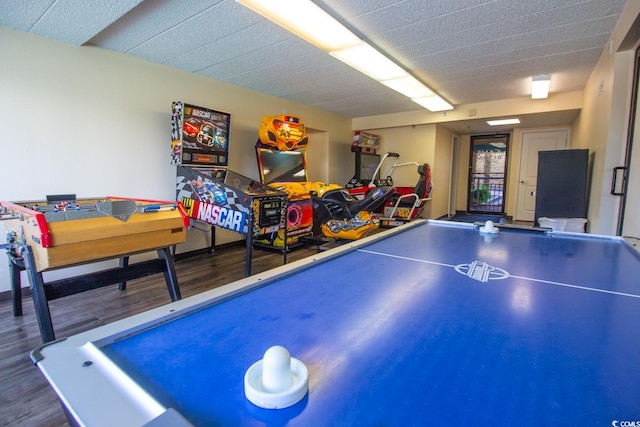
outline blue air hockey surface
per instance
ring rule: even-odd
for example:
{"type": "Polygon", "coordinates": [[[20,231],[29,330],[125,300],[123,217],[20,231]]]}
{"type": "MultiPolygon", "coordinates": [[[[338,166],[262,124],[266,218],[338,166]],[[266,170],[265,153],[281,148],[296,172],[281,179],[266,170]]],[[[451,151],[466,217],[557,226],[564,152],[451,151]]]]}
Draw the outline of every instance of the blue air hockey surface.
{"type": "Polygon", "coordinates": [[[431,221],[418,221],[315,256],[38,348],[31,355],[60,398],[72,418],[87,425],[173,425],[172,415],[196,426],[390,426],[493,425],[545,426],[612,425],[613,421],[640,420],[640,256],[622,239],[590,235],[501,229],[496,235],[481,235],[476,225],[431,221]],[[246,400],[242,381],[246,370],[272,345],[281,345],[309,368],[309,392],[302,401],[286,409],[262,409],[246,400]]]}

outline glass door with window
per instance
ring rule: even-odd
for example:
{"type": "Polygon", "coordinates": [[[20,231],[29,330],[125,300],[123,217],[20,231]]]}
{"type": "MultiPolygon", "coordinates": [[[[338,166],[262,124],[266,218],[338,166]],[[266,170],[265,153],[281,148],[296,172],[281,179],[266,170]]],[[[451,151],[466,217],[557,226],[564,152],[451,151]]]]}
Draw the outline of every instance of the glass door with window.
{"type": "Polygon", "coordinates": [[[468,194],[467,207],[467,212],[471,213],[504,214],[507,157],[509,140],[509,135],[482,135],[480,136],[471,136],[468,194]]]}

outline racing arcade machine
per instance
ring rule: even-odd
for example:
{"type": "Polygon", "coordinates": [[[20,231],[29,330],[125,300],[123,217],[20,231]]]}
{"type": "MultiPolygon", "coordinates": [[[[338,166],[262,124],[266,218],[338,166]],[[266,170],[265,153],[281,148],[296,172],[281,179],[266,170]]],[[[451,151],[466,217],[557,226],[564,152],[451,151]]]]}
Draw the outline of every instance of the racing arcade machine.
{"type": "MultiPolygon", "coordinates": [[[[380,207],[389,193],[390,188],[380,188],[360,200],[349,194],[342,186],[317,182],[308,182],[303,160],[301,167],[293,168],[291,162],[288,167],[280,168],[278,174],[265,163],[266,156],[285,159],[298,149],[304,158],[304,151],[308,143],[308,139],[304,125],[299,118],[288,115],[271,117],[264,117],[260,129],[259,139],[256,145],[259,165],[263,182],[269,182],[271,186],[287,192],[291,204],[295,207],[298,202],[308,203],[309,198],[312,204],[313,222],[312,235],[314,240],[324,237],[346,240],[354,240],[362,237],[371,230],[378,227],[377,221],[370,212],[380,207]],[[298,178],[295,182],[288,181],[282,182],[276,177],[298,178]]],[[[307,238],[292,227],[296,224],[288,224],[287,233],[298,239],[307,238]]],[[[297,214],[291,217],[298,218],[297,214]]]]}
{"type": "Polygon", "coordinates": [[[376,153],[379,143],[380,136],[369,133],[356,130],[351,147],[351,151],[355,153],[355,170],[353,178],[347,183],[345,187],[351,195],[361,200],[369,190],[369,184],[376,183],[380,181],[380,174],[379,167],[381,160],[381,156],[376,153]]]}
{"type": "MultiPolygon", "coordinates": [[[[430,198],[433,187],[430,167],[428,163],[420,164],[412,162],[399,163],[399,154],[391,152],[384,154],[373,176],[380,174],[380,170],[386,159],[391,158],[396,159],[388,171],[385,178],[377,181],[375,185],[389,186],[394,188],[393,195],[386,200],[380,220],[380,226],[386,228],[397,226],[417,218],[422,212],[430,198]],[[392,175],[395,169],[406,166],[416,166],[419,177],[418,181],[414,187],[402,186],[394,186],[392,175]]],[[[370,187],[375,186],[370,183],[370,187]]]]}
{"type": "Polygon", "coordinates": [[[357,199],[362,199],[366,197],[379,187],[392,187],[391,195],[387,197],[382,207],[375,211],[380,222],[380,228],[396,226],[411,220],[419,216],[430,198],[432,187],[430,166],[426,163],[421,165],[415,162],[399,163],[399,154],[390,152],[381,157],[376,152],[379,146],[380,136],[373,134],[356,130],[350,151],[355,153],[355,172],[353,177],[345,186],[350,194],[357,199]],[[394,186],[392,175],[395,169],[411,165],[416,166],[419,177],[415,187],[408,187],[394,186]],[[381,169],[386,159],[396,159],[385,175],[381,179],[381,169]]]}
{"type": "Polygon", "coordinates": [[[286,193],[288,197],[288,205],[286,215],[286,228],[263,236],[257,243],[260,247],[283,249],[287,250],[303,244],[305,238],[310,238],[313,233],[313,205],[311,199],[311,192],[306,169],[306,146],[308,139],[303,125],[298,118],[287,115],[273,117],[264,117],[259,132],[260,137],[256,143],[256,153],[261,182],[286,193]],[[263,143],[263,139],[268,143],[263,143]]]}

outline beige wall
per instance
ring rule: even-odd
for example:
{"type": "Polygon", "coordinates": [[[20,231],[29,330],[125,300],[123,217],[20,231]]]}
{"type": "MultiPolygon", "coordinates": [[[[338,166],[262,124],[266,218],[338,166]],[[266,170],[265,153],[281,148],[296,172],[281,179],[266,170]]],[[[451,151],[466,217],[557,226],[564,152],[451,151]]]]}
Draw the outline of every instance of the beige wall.
{"type": "Polygon", "coordinates": [[[505,187],[505,214],[509,217],[516,219],[517,202],[519,186],[518,184],[520,171],[522,138],[523,129],[515,129],[510,135],[508,151],[507,176],[505,187]]]}
{"type": "Polygon", "coordinates": [[[456,211],[466,211],[469,174],[470,148],[470,135],[462,135],[460,139],[459,152],[459,156],[457,160],[458,165],[457,169],[458,171],[456,195],[456,211]]]}
{"type": "Polygon", "coordinates": [[[592,155],[593,167],[589,207],[590,232],[601,234],[616,234],[620,197],[610,195],[613,167],[624,165],[624,155],[626,144],[634,63],[634,51],[638,44],[640,31],[640,24],[636,21],[640,14],[640,2],[629,1],[626,5],[613,33],[584,89],[583,110],[573,129],[573,148],[589,148],[592,155]]]}
{"type": "MultiPolygon", "coordinates": [[[[383,155],[388,152],[394,152],[399,154],[399,163],[415,162],[419,164],[426,163],[433,163],[434,159],[435,135],[436,125],[421,125],[384,129],[362,129],[380,136],[380,146],[378,150],[379,154],[383,155]]],[[[402,186],[414,186],[418,180],[417,168],[413,165],[395,168],[392,177],[395,185],[402,186]]],[[[381,170],[382,177],[388,172],[395,159],[390,158],[385,161],[381,170]]]]}
{"type": "MultiPolygon", "coordinates": [[[[380,136],[380,146],[377,152],[382,155],[388,152],[394,152],[400,155],[398,163],[404,163],[415,162],[419,164],[427,163],[431,166],[432,179],[434,186],[431,197],[423,213],[423,218],[436,218],[446,215],[448,211],[450,192],[452,160],[452,142],[454,135],[451,131],[438,125],[416,125],[414,126],[404,126],[380,129],[362,129],[380,136]]],[[[394,185],[414,187],[419,177],[416,165],[408,165],[395,169],[392,176],[394,185]]],[[[388,172],[395,159],[390,158],[385,161],[381,170],[383,176],[388,172]]]]}
{"type": "Polygon", "coordinates": [[[631,88],[631,80],[634,57],[633,52],[610,53],[606,49],[585,88],[584,94],[586,105],[574,126],[574,143],[576,148],[586,148],[590,150],[592,162],[592,169],[590,203],[588,215],[590,222],[590,231],[599,234],[615,234],[615,230],[619,208],[619,197],[610,195],[611,176],[614,167],[623,165],[631,88]]]}
{"type": "Polygon", "coordinates": [[[455,122],[468,120],[473,110],[473,119],[482,119],[495,118],[520,114],[532,114],[559,111],[579,110],[582,106],[582,92],[567,92],[554,94],[547,99],[539,100],[533,100],[529,97],[456,105],[454,110],[434,113],[426,110],[420,110],[383,115],[354,118],[352,124],[353,130],[379,128],[394,128],[406,126],[433,124],[444,124],[448,122],[455,122]]]}
{"type": "MultiPolygon", "coordinates": [[[[107,50],[90,47],[76,47],[0,27],[0,57],[4,58],[0,72],[0,111],[3,127],[0,137],[3,177],[0,181],[0,200],[8,201],[42,199],[48,194],[74,193],[81,197],[113,195],[171,200],[175,198],[176,167],[170,165],[170,123],[171,102],[177,100],[231,113],[230,148],[230,169],[259,180],[254,148],[262,116],[289,113],[301,117],[306,125],[320,133],[312,140],[320,146],[310,148],[308,159],[311,180],[325,180],[346,183],[353,170],[353,160],[349,159],[350,171],[345,174],[343,165],[352,140],[351,119],[223,83],[107,50]]],[[[209,233],[191,229],[188,243],[177,250],[183,251],[208,246],[209,233]]],[[[0,292],[9,289],[7,265],[0,262],[0,292]]],[[[241,239],[241,235],[230,232],[219,232],[218,243],[241,239]]],[[[50,278],[64,276],[68,272],[52,272],[50,278]]]]}
{"type": "Polygon", "coordinates": [[[453,140],[455,135],[449,130],[437,124],[436,128],[434,154],[434,160],[431,164],[432,176],[434,187],[432,194],[432,199],[429,205],[428,218],[439,218],[448,214],[451,194],[451,178],[453,163],[453,140]]]}
{"type": "MultiPolygon", "coordinates": [[[[446,214],[446,209],[448,202],[448,198],[450,175],[445,179],[441,177],[446,174],[445,170],[450,170],[446,164],[447,160],[442,154],[442,150],[450,152],[450,139],[445,142],[447,149],[438,148],[451,132],[442,130],[436,125],[417,125],[380,129],[360,129],[380,136],[380,146],[377,152],[383,156],[387,152],[399,153],[398,164],[414,162],[418,164],[428,163],[431,167],[432,176],[435,186],[432,195],[432,199],[428,204],[423,213],[424,218],[436,218],[444,208],[442,215],[446,214]]],[[[413,164],[395,168],[392,175],[394,185],[399,186],[413,187],[417,183],[419,176],[416,165],[413,164]]],[[[385,176],[389,171],[395,160],[394,158],[388,158],[384,161],[380,175],[385,176]]]]}

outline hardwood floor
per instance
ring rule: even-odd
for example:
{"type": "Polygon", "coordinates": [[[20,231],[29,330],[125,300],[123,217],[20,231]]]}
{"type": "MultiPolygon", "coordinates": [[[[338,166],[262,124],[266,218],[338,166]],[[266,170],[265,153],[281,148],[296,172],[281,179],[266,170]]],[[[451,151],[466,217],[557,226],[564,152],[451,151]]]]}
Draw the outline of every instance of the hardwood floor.
{"type": "MultiPolygon", "coordinates": [[[[0,426],[64,426],[68,425],[57,396],[39,370],[29,359],[29,353],[41,344],[40,335],[31,297],[25,297],[23,301],[24,316],[17,318],[13,317],[11,301],[0,302],[0,426]]],[[[128,282],[127,291],[119,291],[115,285],[62,298],[49,302],[56,338],[68,336],[169,303],[170,299],[162,274],[128,282]]],[[[175,265],[182,296],[187,297],[244,278],[244,246],[222,248],[212,254],[206,254],[177,260],[175,265]]],[[[252,273],[256,274],[281,265],[283,260],[281,253],[262,250],[253,250],[252,273]]],[[[317,247],[311,245],[293,250],[288,255],[288,263],[317,253],[317,247]]]]}

